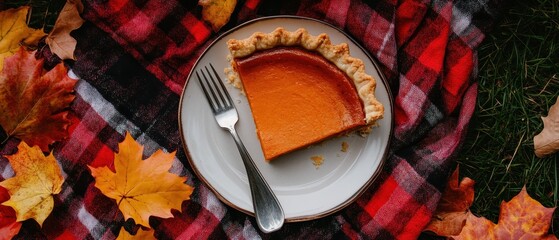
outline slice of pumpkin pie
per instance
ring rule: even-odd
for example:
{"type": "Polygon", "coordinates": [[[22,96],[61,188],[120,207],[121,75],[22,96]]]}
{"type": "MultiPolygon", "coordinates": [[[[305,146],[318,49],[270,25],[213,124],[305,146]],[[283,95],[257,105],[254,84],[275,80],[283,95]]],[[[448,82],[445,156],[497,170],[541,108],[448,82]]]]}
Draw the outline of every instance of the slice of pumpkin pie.
{"type": "Polygon", "coordinates": [[[254,33],[251,37],[241,40],[231,39],[227,43],[230,54],[229,59],[232,67],[226,70],[229,82],[244,90],[250,106],[265,159],[269,161],[281,155],[327,139],[354,131],[359,131],[363,134],[368,134],[378,119],[383,117],[384,107],[375,97],[376,82],[374,78],[365,73],[363,61],[350,56],[348,44],[333,45],[326,34],[312,36],[303,28],[291,33],[281,27],[270,33],[254,33]]]}

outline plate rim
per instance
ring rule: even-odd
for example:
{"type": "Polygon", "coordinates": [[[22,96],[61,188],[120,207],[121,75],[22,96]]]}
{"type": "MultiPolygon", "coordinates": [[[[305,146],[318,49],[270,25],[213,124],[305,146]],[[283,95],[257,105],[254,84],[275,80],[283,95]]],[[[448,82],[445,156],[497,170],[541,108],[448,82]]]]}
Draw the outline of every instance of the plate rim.
{"type": "Polygon", "coordinates": [[[188,163],[196,176],[213,192],[218,199],[230,207],[248,215],[254,217],[254,213],[248,210],[241,208],[225,198],[219,191],[213,187],[199,170],[194,163],[189,149],[188,149],[182,124],[183,104],[187,87],[194,70],[201,59],[205,56],[209,49],[224,37],[237,30],[244,27],[261,21],[275,19],[297,19],[314,21],[327,26],[341,33],[361,49],[373,64],[373,65],[385,87],[391,108],[390,114],[391,118],[387,143],[379,163],[378,167],[368,180],[348,199],[329,210],[314,214],[296,217],[286,218],[284,222],[301,222],[319,219],[333,214],[345,208],[356,201],[358,197],[364,193],[380,175],[386,163],[387,158],[389,154],[389,149],[393,139],[394,123],[394,102],[390,86],[376,59],[362,45],[346,32],[334,25],[325,21],[305,16],[287,15],[273,15],[255,18],[238,25],[224,32],[218,36],[209,44],[205,48],[193,65],[185,81],[179,101],[178,112],[178,122],[181,141],[188,163]]]}

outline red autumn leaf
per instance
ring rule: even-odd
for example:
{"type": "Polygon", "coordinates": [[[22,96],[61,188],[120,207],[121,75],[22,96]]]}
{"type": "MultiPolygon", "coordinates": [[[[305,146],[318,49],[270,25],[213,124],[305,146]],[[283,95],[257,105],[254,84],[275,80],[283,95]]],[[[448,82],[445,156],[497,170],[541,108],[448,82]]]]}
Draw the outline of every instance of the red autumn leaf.
{"type": "MultiPolygon", "coordinates": [[[[13,238],[19,231],[21,227],[21,222],[16,222],[16,213],[12,208],[8,206],[0,205],[0,240],[13,238]]],[[[0,203],[7,201],[10,197],[8,191],[4,188],[0,187],[0,203]]]]}
{"type": "Polygon", "coordinates": [[[469,213],[469,209],[474,199],[474,187],[475,181],[469,178],[464,178],[460,183],[458,182],[459,174],[459,169],[457,168],[449,179],[436,211],[431,221],[424,231],[429,231],[441,236],[450,236],[459,234],[466,221],[469,213]]]}
{"type": "Polygon", "coordinates": [[[459,235],[450,238],[456,240],[463,239],[495,239],[494,234],[495,224],[489,220],[483,217],[477,217],[469,212],[467,215],[466,221],[459,235]]]}
{"type": "Polygon", "coordinates": [[[548,233],[553,213],[556,207],[550,208],[546,208],[537,201],[530,197],[524,187],[518,195],[514,197],[508,202],[501,202],[500,214],[498,224],[496,224],[484,218],[479,218],[471,214],[468,218],[461,233],[457,236],[452,236],[452,238],[457,240],[464,239],[558,239],[553,235],[548,233]]]}
{"type": "Polygon", "coordinates": [[[465,239],[557,239],[554,235],[548,233],[553,213],[556,208],[546,208],[529,196],[524,187],[520,193],[508,202],[501,202],[500,215],[498,225],[483,217],[478,217],[471,213],[469,209],[473,202],[474,198],[473,180],[465,177],[458,185],[458,167],[449,179],[441,200],[431,221],[424,231],[431,232],[443,236],[458,240],[465,239]]]}
{"type": "Polygon", "coordinates": [[[68,136],[67,128],[70,123],[67,109],[75,97],[73,91],[76,81],[68,77],[66,67],[62,64],[58,64],[51,70],[47,72],[43,69],[43,60],[35,60],[35,52],[29,52],[21,48],[12,56],[5,59],[3,70],[0,74],[0,116],[0,125],[9,137],[1,140],[2,144],[10,137],[15,137],[25,141],[31,146],[38,145],[42,151],[48,151],[49,145],[68,136]]]}

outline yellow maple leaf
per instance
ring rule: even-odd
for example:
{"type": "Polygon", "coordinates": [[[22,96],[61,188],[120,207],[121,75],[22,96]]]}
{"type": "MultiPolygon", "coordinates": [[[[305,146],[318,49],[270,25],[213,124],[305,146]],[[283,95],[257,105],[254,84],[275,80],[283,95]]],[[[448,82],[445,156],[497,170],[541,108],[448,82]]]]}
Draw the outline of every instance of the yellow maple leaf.
{"type": "Polygon", "coordinates": [[[127,132],[124,141],[119,144],[119,152],[115,154],[114,164],[115,172],[112,171],[107,167],[94,168],[89,166],[93,177],[95,178],[95,186],[106,196],[116,200],[119,208],[126,219],[133,218],[136,223],[149,228],[149,217],[154,216],[164,218],[169,218],[173,216],[170,209],[176,209],[180,210],[182,202],[189,199],[193,189],[191,186],[185,184],[186,177],[180,177],[167,171],[171,168],[175,153],[165,153],[161,150],[156,151],[153,155],[142,161],[143,147],[132,138],[127,132]]]}
{"type": "Polygon", "coordinates": [[[22,140],[18,147],[18,152],[12,155],[5,156],[9,161],[15,173],[15,176],[0,182],[0,185],[8,190],[11,199],[1,204],[12,207],[15,211],[18,222],[33,218],[42,226],[44,221],[52,211],[54,204],[53,195],[60,193],[64,179],[61,173],[61,170],[52,153],[46,157],[38,146],[30,147],[22,140]]]}
{"type": "Polygon", "coordinates": [[[135,235],[132,235],[122,227],[116,240],[136,240],[134,239],[143,240],[155,240],[154,234],[154,230],[153,229],[145,230],[141,229],[143,228],[139,228],[135,235]]]}
{"type": "Polygon", "coordinates": [[[234,10],[238,0],[199,0],[198,4],[202,7],[202,15],[203,19],[211,24],[212,28],[216,32],[229,21],[230,17],[234,10]]]}
{"type": "Polygon", "coordinates": [[[42,29],[33,29],[28,27],[26,23],[29,8],[27,5],[16,9],[10,9],[0,12],[0,71],[2,71],[4,63],[4,59],[14,54],[18,50],[21,45],[32,46],[36,46],[41,38],[46,35],[42,29]]]}

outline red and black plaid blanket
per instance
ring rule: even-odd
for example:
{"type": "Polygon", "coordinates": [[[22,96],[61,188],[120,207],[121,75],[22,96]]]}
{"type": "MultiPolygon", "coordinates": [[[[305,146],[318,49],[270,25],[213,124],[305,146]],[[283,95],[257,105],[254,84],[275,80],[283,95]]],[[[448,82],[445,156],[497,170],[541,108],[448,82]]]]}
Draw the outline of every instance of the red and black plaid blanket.
{"type": "MultiPolygon", "coordinates": [[[[122,227],[134,229],[133,221],[125,221],[114,200],[107,198],[96,187],[87,165],[105,165],[112,162],[113,155],[126,130],[145,147],[145,155],[150,155],[156,150],[177,151],[177,159],[172,171],[188,177],[188,183],[196,188],[190,200],[182,203],[182,212],[174,212],[174,219],[151,218],[150,223],[158,239],[222,239],[226,238],[241,239],[275,238],[284,239],[351,239],[362,238],[393,239],[413,239],[418,237],[435,210],[447,177],[453,165],[452,157],[459,149],[475,107],[477,90],[476,77],[476,49],[493,23],[498,11],[496,1],[434,0],[379,0],[375,1],[331,0],[275,1],[253,0],[239,1],[230,21],[221,32],[255,17],[284,14],[305,16],[323,20],[341,28],[353,37],[379,61],[395,98],[395,134],[387,161],[379,178],[356,202],[335,214],[313,221],[286,224],[279,232],[264,235],[256,226],[254,218],[226,206],[194,175],[183,150],[177,118],[180,94],[193,64],[208,44],[221,33],[212,31],[210,25],[201,20],[201,10],[196,1],[158,0],[123,0],[115,1],[85,0],[84,25],[73,33],[78,42],[73,70],[81,78],[76,87],[76,98],[71,108],[75,115],[68,139],[55,145],[54,152],[66,177],[62,192],[55,196],[55,207],[41,229],[34,221],[25,221],[18,237],[26,239],[35,238],[114,239],[122,227]]],[[[11,174],[4,162],[1,168],[4,178],[11,174]]]]}

